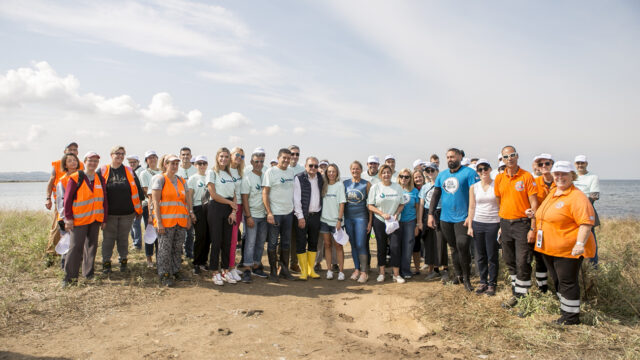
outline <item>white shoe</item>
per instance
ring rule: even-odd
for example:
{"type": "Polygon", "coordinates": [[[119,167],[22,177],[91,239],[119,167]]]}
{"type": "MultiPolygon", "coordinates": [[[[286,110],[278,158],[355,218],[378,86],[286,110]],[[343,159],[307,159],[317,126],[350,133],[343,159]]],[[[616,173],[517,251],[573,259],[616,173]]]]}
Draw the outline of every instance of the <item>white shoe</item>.
{"type": "Polygon", "coordinates": [[[339,272],[338,276],[338,280],[340,281],[344,281],[345,280],[345,276],[343,272],[339,272]]]}
{"type": "Polygon", "coordinates": [[[368,279],[368,277],[366,273],[364,272],[362,272],[359,277],[357,281],[359,283],[366,283],[368,279]]]}
{"type": "Polygon", "coordinates": [[[379,274],[376,280],[378,282],[380,282],[378,283],[384,282],[385,277],[384,274],[379,274]]]}
{"type": "Polygon", "coordinates": [[[404,278],[401,276],[396,276],[394,274],[393,278],[393,281],[398,283],[401,284],[406,282],[404,278]]]}
{"type": "Polygon", "coordinates": [[[331,270],[327,270],[326,277],[327,280],[332,280],[334,278],[333,271],[331,270]]]}
{"type": "Polygon", "coordinates": [[[229,272],[229,273],[233,279],[237,282],[242,280],[242,279],[238,274],[239,271],[236,269],[233,270],[229,272]]]}
{"type": "Polygon", "coordinates": [[[223,279],[220,273],[217,273],[213,275],[212,279],[214,284],[220,286],[224,285],[223,279]]]}
{"type": "Polygon", "coordinates": [[[230,284],[236,284],[237,282],[233,277],[230,272],[226,272],[222,277],[222,280],[227,282],[230,284]]]}

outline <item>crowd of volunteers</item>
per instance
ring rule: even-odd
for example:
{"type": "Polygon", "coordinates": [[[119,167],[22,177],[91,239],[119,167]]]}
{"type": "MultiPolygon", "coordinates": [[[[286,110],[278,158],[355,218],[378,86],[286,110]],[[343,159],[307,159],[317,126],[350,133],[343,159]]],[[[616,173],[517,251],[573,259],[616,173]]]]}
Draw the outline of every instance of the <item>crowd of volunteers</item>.
{"type": "Polygon", "coordinates": [[[146,267],[157,269],[160,284],[167,287],[184,278],[181,269],[184,255],[195,275],[210,277],[214,285],[251,283],[254,276],[272,281],[320,279],[324,259],[326,280],[346,281],[345,246],[349,242],[354,266],[350,280],[366,284],[372,274],[380,284],[390,275],[393,282],[401,284],[426,272],[420,279],[462,285],[467,291],[493,296],[498,288],[500,248],[510,276],[512,295],[502,306],[510,308],[530,292],[534,280],[540,291],[547,292],[549,275],[560,303],[561,315],[557,324],[578,324],[580,311],[579,271],[584,257],[598,264],[594,227],[600,224],[592,204],[599,198],[598,176],[587,172],[587,157],[578,154],[573,162],[557,160],[548,153],[534,157],[531,173],[521,167],[515,146],[503,146],[494,169],[487,159],[466,158],[464,151],[454,148],[446,150],[446,167],[440,172],[440,157],[431,154],[429,161],[415,160],[411,166],[397,170],[395,156],[386,154],[382,163],[376,155],[369,156],[364,166],[358,159],[341,172],[337,164],[308,155],[302,162],[300,147],[294,145],[280,149],[267,166],[265,150],[260,147],[245,155],[244,149],[219,147],[211,161],[204,155],[193,156],[189,147],[181,148],[178,155],[147,151],[142,158],[127,154],[124,146],[114,146],[107,161],[91,150],[79,159],[77,143],[68,144],[61,159],[52,162],[51,178],[47,186],[46,208],[54,212],[47,253],[47,266],[56,263],[56,251],[62,248],[63,288],[76,283],[80,273],[87,279],[93,278],[100,228],[102,232],[102,274],[111,274],[114,246],[118,254],[119,271],[126,272],[131,235],[133,248],[146,251],[146,267]],[[471,284],[473,259],[479,280],[475,287],[471,284]],[[373,237],[377,270],[371,269],[373,237]],[[262,266],[265,242],[269,272],[262,266]]]}

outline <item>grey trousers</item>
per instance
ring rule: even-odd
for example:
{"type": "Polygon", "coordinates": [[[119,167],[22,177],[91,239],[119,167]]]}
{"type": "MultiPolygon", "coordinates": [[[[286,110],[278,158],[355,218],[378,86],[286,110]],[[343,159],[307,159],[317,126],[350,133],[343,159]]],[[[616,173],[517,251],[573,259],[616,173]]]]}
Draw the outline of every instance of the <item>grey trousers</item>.
{"type": "Polygon", "coordinates": [[[102,251],[103,263],[110,262],[113,252],[114,246],[117,245],[117,249],[120,261],[127,259],[129,242],[129,235],[136,213],[134,213],[127,215],[108,215],[105,229],[103,231],[103,236],[102,251]]]}
{"type": "Polygon", "coordinates": [[[165,228],[165,234],[159,234],[158,241],[157,264],[158,274],[162,275],[166,273],[173,275],[179,272],[182,260],[182,248],[186,234],[187,229],[177,225],[170,228],[165,228]]]}
{"type": "Polygon", "coordinates": [[[97,252],[98,238],[101,223],[94,222],[90,224],[74,227],[70,233],[70,247],[65,257],[66,258],[64,267],[65,275],[65,280],[69,281],[78,278],[80,265],[82,262],[82,271],[84,278],[93,275],[95,258],[97,252]]]}

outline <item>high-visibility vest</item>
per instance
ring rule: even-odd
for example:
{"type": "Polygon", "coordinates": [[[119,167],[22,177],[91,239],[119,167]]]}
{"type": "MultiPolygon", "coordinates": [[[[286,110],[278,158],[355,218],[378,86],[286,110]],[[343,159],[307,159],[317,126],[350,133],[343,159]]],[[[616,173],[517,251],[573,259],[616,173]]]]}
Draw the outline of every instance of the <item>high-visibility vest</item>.
{"type": "MultiPolygon", "coordinates": [[[[125,171],[127,178],[128,183],[129,183],[131,191],[131,199],[134,206],[135,211],[139,216],[143,212],[141,203],[139,198],[138,189],[136,185],[133,171],[129,166],[121,165],[125,167],[125,171]]],[[[100,168],[102,176],[105,180],[105,182],[108,181],[109,173],[111,166],[109,165],[105,165],[100,168]]]]}
{"type": "MultiPolygon", "coordinates": [[[[164,178],[164,183],[159,204],[159,210],[162,224],[166,229],[178,225],[185,228],[187,227],[187,221],[189,214],[187,207],[185,190],[184,179],[176,175],[177,179],[177,187],[175,187],[166,174],[163,174],[164,178]]],[[[158,221],[154,216],[154,226],[158,228],[158,221]]]]}
{"type": "MultiPolygon", "coordinates": [[[[55,200],[56,197],[57,185],[60,180],[67,173],[62,169],[61,160],[62,159],[54,161],[51,164],[55,172],[55,178],[52,191],[52,194],[55,200]]],[[[78,165],[78,170],[84,170],[84,165],[81,161],[78,165]]]]}
{"type": "MultiPolygon", "coordinates": [[[[95,174],[93,192],[88,184],[86,178],[82,183],[76,192],[76,197],[72,203],[74,226],[88,225],[96,221],[99,222],[104,222],[104,209],[103,205],[104,199],[104,193],[100,179],[98,174],[95,174]]],[[[72,179],[78,184],[79,182],[79,172],[76,172],[68,177],[72,179]]]]}
{"type": "MultiPolygon", "coordinates": [[[[63,189],[66,189],[66,187],[70,178],[69,175],[70,174],[65,174],[60,178],[59,182],[62,186],[63,189]]],[[[59,209],[58,212],[58,221],[63,220],[62,218],[63,212],[64,214],[64,209],[59,209]]]]}

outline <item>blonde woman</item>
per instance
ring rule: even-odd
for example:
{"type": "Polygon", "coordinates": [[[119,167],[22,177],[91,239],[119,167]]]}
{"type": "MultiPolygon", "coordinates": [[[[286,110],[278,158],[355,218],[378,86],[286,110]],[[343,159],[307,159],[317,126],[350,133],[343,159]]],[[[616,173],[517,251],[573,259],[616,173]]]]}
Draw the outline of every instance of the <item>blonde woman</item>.
{"type": "Polygon", "coordinates": [[[244,175],[245,159],[244,150],[239,147],[235,147],[231,150],[230,171],[235,187],[235,192],[237,207],[235,223],[232,228],[229,261],[229,267],[231,275],[237,281],[241,281],[242,279],[240,275],[242,274],[239,270],[235,269],[235,263],[236,251],[239,235],[239,224],[242,223],[243,215],[243,211],[241,191],[242,180],[244,175]]]}
{"type": "MultiPolygon", "coordinates": [[[[420,268],[422,244],[423,232],[421,227],[418,227],[418,233],[415,238],[413,252],[413,260],[415,268],[413,275],[420,275],[420,268]]],[[[412,176],[415,188],[420,193],[422,187],[425,183],[425,178],[423,174],[423,168],[412,171],[412,176]]],[[[422,216],[417,216],[417,224],[422,222],[422,216]]],[[[418,211],[419,214],[419,208],[418,211]]]]}
{"type": "Polygon", "coordinates": [[[405,279],[411,278],[411,261],[415,238],[418,234],[419,230],[417,226],[417,215],[420,204],[417,190],[414,185],[412,171],[407,168],[403,168],[398,174],[398,182],[403,190],[403,200],[404,206],[400,216],[401,248],[400,275],[405,279]]]}
{"type": "Polygon", "coordinates": [[[333,279],[333,271],[331,270],[332,256],[331,246],[334,245],[336,249],[337,260],[339,269],[338,280],[345,280],[344,269],[344,253],[343,246],[332,240],[333,233],[342,228],[344,209],[346,201],[346,197],[344,185],[340,180],[339,169],[337,165],[332,163],[328,165],[323,178],[324,179],[322,193],[322,206],[320,232],[324,241],[325,253],[327,268],[326,278],[329,280],[333,279]]]}

